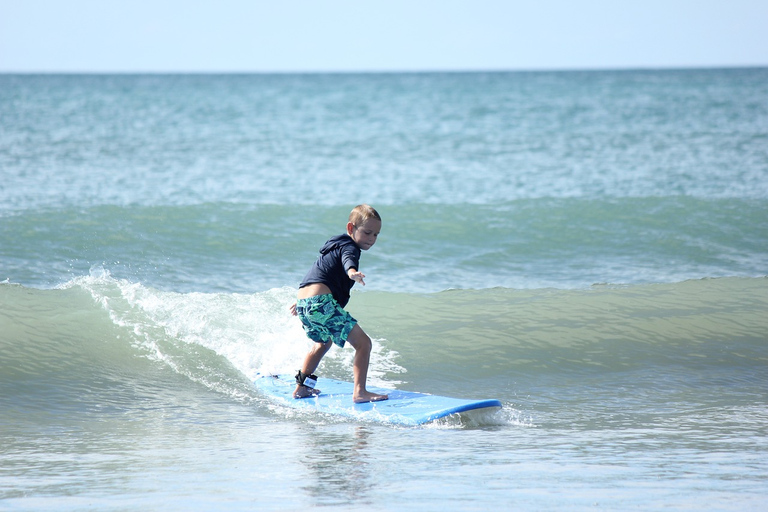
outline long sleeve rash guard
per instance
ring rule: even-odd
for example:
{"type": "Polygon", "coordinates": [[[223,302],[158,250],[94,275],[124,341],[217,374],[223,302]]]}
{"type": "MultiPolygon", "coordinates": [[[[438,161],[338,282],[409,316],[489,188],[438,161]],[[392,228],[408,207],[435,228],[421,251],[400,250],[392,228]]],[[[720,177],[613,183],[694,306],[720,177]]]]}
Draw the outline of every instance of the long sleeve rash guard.
{"type": "Polygon", "coordinates": [[[349,235],[344,234],[330,238],[320,250],[320,256],[304,278],[299,288],[310,284],[319,283],[325,284],[330,289],[335,300],[344,308],[348,302],[350,297],[350,290],[356,282],[348,277],[348,271],[352,268],[359,270],[359,262],[361,254],[361,250],[349,235]]]}

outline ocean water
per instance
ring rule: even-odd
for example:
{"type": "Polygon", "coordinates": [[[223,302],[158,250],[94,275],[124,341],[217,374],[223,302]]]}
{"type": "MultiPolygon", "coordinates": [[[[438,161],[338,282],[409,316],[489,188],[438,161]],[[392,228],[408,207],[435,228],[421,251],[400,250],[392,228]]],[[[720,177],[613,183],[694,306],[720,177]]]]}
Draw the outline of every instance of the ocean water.
{"type": "MultiPolygon", "coordinates": [[[[0,75],[0,510],[276,510],[317,506],[337,510],[766,510],[768,501],[768,69],[736,69],[504,73],[273,75],[0,75]],[[448,419],[418,428],[402,428],[297,412],[269,402],[249,384],[259,372],[294,372],[310,344],[289,309],[296,287],[327,237],[343,232],[349,210],[362,201],[376,206],[384,220],[378,243],[361,258],[367,286],[356,286],[348,308],[375,341],[369,380],[376,385],[469,398],[498,398],[505,406],[498,413],[448,419]]],[[[350,380],[353,351],[332,349],[317,374],[350,380]]]]}

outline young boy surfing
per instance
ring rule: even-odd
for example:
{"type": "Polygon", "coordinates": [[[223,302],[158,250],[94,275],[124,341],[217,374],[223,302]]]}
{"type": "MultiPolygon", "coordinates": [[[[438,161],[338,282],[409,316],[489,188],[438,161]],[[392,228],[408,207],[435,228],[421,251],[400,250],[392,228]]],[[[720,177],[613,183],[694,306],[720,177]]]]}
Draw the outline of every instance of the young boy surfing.
{"type": "Polygon", "coordinates": [[[366,388],[367,375],[372,344],[371,340],[351,315],[344,308],[349,301],[351,288],[357,282],[364,286],[365,275],[359,271],[360,250],[368,250],[374,245],[381,229],[381,218],[376,210],[369,205],[363,204],[355,207],[350,214],[346,229],[346,234],[333,237],[327,241],[320,251],[320,255],[299,286],[296,303],[291,306],[291,313],[298,316],[308,337],[316,343],[305,357],[301,370],[296,375],[297,386],[293,394],[294,398],[305,398],[321,393],[315,386],[318,378],[313,373],[333,343],[342,348],[347,341],[355,350],[353,363],[354,381],[353,401],[357,403],[387,400],[388,396],[369,392],[366,388]]]}

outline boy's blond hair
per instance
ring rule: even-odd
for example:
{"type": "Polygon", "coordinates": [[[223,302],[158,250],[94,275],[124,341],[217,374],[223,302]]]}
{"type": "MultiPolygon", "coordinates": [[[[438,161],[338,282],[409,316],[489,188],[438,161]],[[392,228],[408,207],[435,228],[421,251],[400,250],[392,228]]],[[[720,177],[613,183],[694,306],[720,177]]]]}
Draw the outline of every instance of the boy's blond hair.
{"type": "Polygon", "coordinates": [[[354,226],[358,226],[368,220],[372,218],[382,221],[379,214],[374,208],[366,204],[362,204],[355,207],[351,212],[349,218],[349,222],[353,224],[354,226]]]}

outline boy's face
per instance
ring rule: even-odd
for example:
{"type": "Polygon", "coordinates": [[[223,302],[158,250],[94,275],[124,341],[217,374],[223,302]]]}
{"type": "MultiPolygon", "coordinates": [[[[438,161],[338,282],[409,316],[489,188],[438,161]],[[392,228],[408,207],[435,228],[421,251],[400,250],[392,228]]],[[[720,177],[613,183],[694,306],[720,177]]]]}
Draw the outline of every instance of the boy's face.
{"type": "Polygon", "coordinates": [[[350,222],[347,226],[347,231],[349,235],[362,250],[368,250],[374,245],[381,230],[381,221],[374,218],[372,218],[365,221],[357,227],[350,222]]]}

